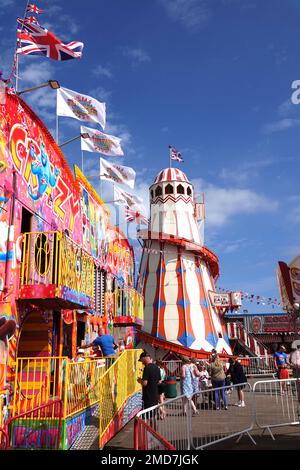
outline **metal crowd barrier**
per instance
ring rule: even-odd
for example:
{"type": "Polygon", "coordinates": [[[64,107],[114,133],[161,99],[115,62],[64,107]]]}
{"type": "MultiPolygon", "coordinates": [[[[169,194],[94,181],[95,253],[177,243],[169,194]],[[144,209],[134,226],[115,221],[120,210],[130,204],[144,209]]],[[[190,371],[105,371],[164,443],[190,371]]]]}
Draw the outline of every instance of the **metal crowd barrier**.
{"type": "Polygon", "coordinates": [[[271,428],[292,425],[299,425],[300,414],[300,380],[295,378],[290,379],[257,381],[253,386],[255,424],[259,428],[263,429],[263,431],[268,430],[273,440],[275,440],[273,433],[271,432],[271,428]]]}
{"type": "Polygon", "coordinates": [[[137,417],[135,418],[134,425],[135,429],[134,430],[134,450],[176,450],[174,446],[167,441],[161,436],[145,421],[137,417]]]}
{"type": "Polygon", "coordinates": [[[283,380],[267,380],[257,381],[252,388],[249,383],[242,384],[244,388],[245,406],[237,406],[238,400],[238,388],[241,384],[217,388],[208,388],[194,394],[192,398],[198,412],[193,413],[191,401],[186,400],[184,396],[180,396],[153,407],[143,410],[137,414],[136,418],[144,422],[146,430],[136,425],[135,431],[139,430],[140,437],[135,436],[135,449],[142,449],[143,444],[147,450],[166,449],[171,446],[177,450],[187,450],[192,449],[199,450],[237,436],[237,442],[246,434],[254,444],[257,444],[250,433],[255,429],[268,430],[273,440],[276,440],[270,428],[296,425],[300,425],[300,379],[287,379],[283,380]],[[216,409],[216,395],[217,391],[221,392],[221,409],[216,409]],[[222,401],[222,390],[226,393],[227,409],[222,401]],[[150,428],[153,432],[151,435],[150,428]]]}
{"type": "Polygon", "coordinates": [[[244,434],[248,435],[252,442],[256,444],[250,433],[253,427],[253,397],[250,384],[243,384],[246,404],[245,408],[234,405],[238,401],[237,390],[238,385],[234,385],[220,388],[209,388],[194,394],[192,398],[197,409],[197,414],[193,413],[191,403],[182,395],[174,399],[168,400],[162,404],[143,410],[137,414],[137,418],[142,420],[155,431],[156,439],[151,438],[146,443],[148,450],[152,450],[157,449],[157,440],[164,441],[178,450],[201,449],[236,436],[241,438],[244,434]],[[223,402],[220,410],[216,410],[216,393],[221,392],[221,398],[223,390],[226,395],[228,403],[228,409],[226,410],[223,402]],[[155,447],[150,447],[152,443],[155,447]]]}
{"type": "MultiPolygon", "coordinates": [[[[162,404],[140,411],[136,416],[154,430],[157,436],[158,436],[177,450],[189,450],[191,447],[191,422],[190,412],[185,414],[183,404],[184,396],[179,396],[179,397],[167,400],[162,404]]],[[[147,441],[147,450],[155,450],[157,447],[151,447],[151,445],[156,442],[151,439],[147,441]]]]}
{"type": "Polygon", "coordinates": [[[193,395],[193,400],[197,407],[198,415],[193,416],[191,423],[192,447],[197,450],[202,449],[236,436],[240,439],[243,435],[247,435],[255,445],[256,443],[250,433],[253,428],[253,396],[250,383],[234,385],[229,386],[203,390],[193,395]],[[237,391],[242,385],[245,399],[245,407],[238,406],[238,395],[237,391]],[[217,393],[220,397],[220,410],[216,409],[216,397],[217,393]],[[226,400],[226,403],[222,400],[226,400]]]}

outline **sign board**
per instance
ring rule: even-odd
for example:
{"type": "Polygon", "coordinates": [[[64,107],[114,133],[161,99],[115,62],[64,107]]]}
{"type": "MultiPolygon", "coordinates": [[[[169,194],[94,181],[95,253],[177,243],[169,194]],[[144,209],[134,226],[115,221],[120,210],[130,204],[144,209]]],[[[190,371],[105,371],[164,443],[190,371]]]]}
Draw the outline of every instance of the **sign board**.
{"type": "Polygon", "coordinates": [[[240,307],[242,305],[242,301],[241,292],[231,292],[230,296],[231,298],[231,303],[232,307],[240,307]]]}
{"type": "Polygon", "coordinates": [[[208,291],[210,299],[212,306],[217,307],[229,307],[231,306],[230,299],[230,295],[227,293],[217,293],[212,291],[208,291]]]}
{"type": "Polygon", "coordinates": [[[300,319],[297,319],[295,324],[289,315],[285,314],[285,315],[261,315],[250,316],[244,317],[245,326],[247,330],[251,333],[261,334],[272,333],[279,333],[300,332],[300,319]]]}
{"type": "Polygon", "coordinates": [[[201,221],[201,220],[205,219],[205,204],[203,203],[195,203],[194,208],[194,214],[195,218],[197,221],[201,221]]]}

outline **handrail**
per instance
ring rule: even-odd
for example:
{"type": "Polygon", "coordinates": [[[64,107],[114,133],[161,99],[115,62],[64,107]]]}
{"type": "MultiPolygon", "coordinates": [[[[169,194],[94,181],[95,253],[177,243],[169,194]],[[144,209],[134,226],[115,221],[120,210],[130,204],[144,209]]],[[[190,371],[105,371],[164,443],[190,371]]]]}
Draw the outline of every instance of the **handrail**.
{"type": "MultiPolygon", "coordinates": [[[[13,448],[17,448],[20,444],[18,441],[21,441],[23,445],[20,447],[22,448],[26,447],[27,443],[28,437],[32,436],[35,441],[35,433],[36,429],[45,431],[46,433],[49,432],[49,426],[40,423],[40,420],[53,421],[57,422],[56,427],[56,432],[54,436],[55,448],[59,450],[61,437],[61,423],[63,407],[63,403],[61,399],[51,400],[49,402],[13,416],[6,421],[2,431],[5,436],[5,449],[9,448],[10,438],[10,429],[13,434],[15,431],[12,427],[12,423],[17,421],[22,420],[22,426],[16,428],[16,434],[11,435],[14,439],[15,437],[17,441],[16,445],[14,442],[13,448]],[[28,423],[28,431],[26,425],[28,423]],[[23,434],[27,432],[27,434],[23,434]]],[[[50,441],[52,442],[53,438],[53,428],[51,431],[51,437],[50,441]]],[[[42,437],[40,441],[44,441],[42,437]]]]}
{"type": "MultiPolygon", "coordinates": [[[[108,441],[111,436],[108,437],[110,427],[112,426],[116,416],[128,399],[140,390],[142,386],[136,381],[141,372],[141,366],[138,359],[142,351],[141,349],[131,350],[125,350],[111,366],[101,377],[99,383],[99,398],[100,402],[99,421],[99,447],[102,448],[104,444],[108,441]]],[[[120,423],[119,428],[124,424],[120,423]]]]}

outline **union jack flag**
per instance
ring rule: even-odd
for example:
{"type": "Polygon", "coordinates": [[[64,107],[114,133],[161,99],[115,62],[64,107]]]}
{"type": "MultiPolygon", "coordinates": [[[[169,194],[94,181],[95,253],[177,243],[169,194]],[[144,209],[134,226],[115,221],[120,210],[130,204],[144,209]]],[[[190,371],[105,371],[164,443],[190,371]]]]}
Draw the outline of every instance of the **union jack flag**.
{"type": "Polygon", "coordinates": [[[181,162],[185,161],[181,158],[181,153],[175,149],[175,148],[170,145],[169,146],[170,152],[170,156],[171,160],[175,160],[181,162]]]}
{"type": "Polygon", "coordinates": [[[39,14],[44,12],[44,10],[39,9],[36,5],[32,4],[28,4],[26,11],[29,12],[39,14]]]}
{"type": "Polygon", "coordinates": [[[38,23],[37,19],[33,16],[29,16],[31,17],[27,17],[26,19],[29,23],[33,23],[38,24],[38,23]]]}
{"type": "Polygon", "coordinates": [[[125,208],[125,220],[129,222],[131,221],[135,221],[138,224],[143,224],[148,225],[149,221],[146,217],[141,214],[140,212],[125,208]]]}
{"type": "Polygon", "coordinates": [[[34,23],[26,19],[24,20],[17,18],[18,23],[22,25],[22,29],[18,31],[17,54],[24,55],[43,55],[49,58],[60,61],[81,58],[84,44],[82,42],[74,41],[64,45],[55,35],[46,29],[41,27],[38,23],[34,23]]]}

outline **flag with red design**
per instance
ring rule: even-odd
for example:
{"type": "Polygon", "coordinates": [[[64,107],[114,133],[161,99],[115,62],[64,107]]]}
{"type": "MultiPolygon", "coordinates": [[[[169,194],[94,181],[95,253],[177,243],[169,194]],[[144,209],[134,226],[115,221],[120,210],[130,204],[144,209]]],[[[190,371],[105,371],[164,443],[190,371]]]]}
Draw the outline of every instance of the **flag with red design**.
{"type": "Polygon", "coordinates": [[[33,16],[29,16],[31,17],[28,17],[25,19],[29,21],[27,22],[38,24],[38,23],[37,19],[33,16]]]}
{"type": "Polygon", "coordinates": [[[143,224],[148,225],[149,221],[149,220],[138,211],[136,211],[129,209],[125,208],[125,220],[129,222],[131,221],[135,221],[138,224],[143,224]]]}
{"type": "Polygon", "coordinates": [[[36,13],[34,14],[39,14],[44,12],[44,10],[38,8],[36,5],[32,4],[28,4],[26,11],[27,12],[36,13]]]}
{"type": "Polygon", "coordinates": [[[170,154],[170,158],[171,160],[175,160],[181,162],[185,161],[181,158],[181,153],[175,149],[175,148],[170,145],[169,144],[170,154]]]}
{"type": "Polygon", "coordinates": [[[67,44],[64,44],[52,33],[38,24],[25,19],[25,20],[18,18],[18,23],[22,25],[22,29],[18,31],[17,55],[43,55],[54,60],[60,61],[81,58],[84,44],[82,42],[74,41],[67,44]]]}

